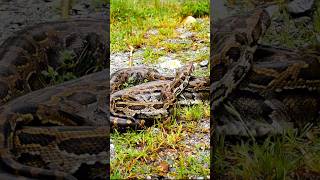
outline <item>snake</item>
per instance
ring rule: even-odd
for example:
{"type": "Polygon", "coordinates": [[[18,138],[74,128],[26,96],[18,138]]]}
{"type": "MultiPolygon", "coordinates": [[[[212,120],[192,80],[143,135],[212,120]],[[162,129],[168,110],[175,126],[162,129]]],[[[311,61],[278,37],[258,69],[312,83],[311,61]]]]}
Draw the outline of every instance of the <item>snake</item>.
{"type": "MultiPolygon", "coordinates": [[[[215,113],[219,131],[227,134],[242,135],[243,131],[233,131],[230,125],[236,121],[249,120],[244,115],[250,111],[249,106],[255,103],[257,107],[262,107],[261,112],[255,113],[256,116],[267,113],[267,121],[278,122],[274,119],[287,115],[288,111],[276,112],[282,108],[290,108],[297,101],[296,95],[288,96],[281,94],[285,91],[298,90],[313,92],[299,98],[310,104],[311,109],[316,109],[311,114],[316,112],[318,105],[315,100],[318,88],[317,73],[314,68],[318,65],[316,50],[307,57],[302,57],[299,53],[285,50],[271,50],[258,45],[259,40],[266,30],[270,20],[264,10],[257,10],[253,13],[229,18],[215,24],[212,39],[214,50],[210,57],[211,69],[210,83],[208,77],[200,78],[192,76],[194,68],[192,64],[185,66],[175,76],[167,77],[150,68],[133,68],[120,70],[111,76],[109,85],[106,57],[108,57],[108,38],[104,21],[94,20],[75,20],[64,22],[49,22],[28,28],[17,33],[2,44],[0,48],[0,114],[1,131],[0,162],[5,169],[16,175],[46,179],[105,179],[108,175],[109,156],[108,147],[108,135],[110,128],[143,127],[151,123],[154,119],[167,117],[176,104],[195,104],[198,99],[203,100],[210,93],[211,107],[215,113]],[[59,68],[62,62],[60,56],[62,49],[68,49],[75,52],[78,64],[75,68],[81,77],[55,86],[41,75],[48,67],[59,68]],[[127,88],[121,86],[133,76],[138,85],[127,88]],[[279,52],[286,52],[287,57],[281,62],[273,62],[281,56],[279,52]],[[83,62],[84,57],[91,57],[89,62],[83,62]],[[102,67],[97,69],[91,67],[98,64],[102,67]],[[289,83],[285,80],[292,79],[289,83]]],[[[267,131],[263,132],[257,135],[263,135],[267,131]]],[[[239,128],[241,124],[234,126],[239,128]]]]}
{"type": "Polygon", "coordinates": [[[260,44],[259,41],[267,29],[270,23],[270,18],[264,10],[258,9],[240,16],[238,15],[221,20],[222,24],[212,27],[213,31],[212,39],[213,45],[210,61],[212,65],[211,70],[210,96],[213,119],[216,134],[222,134],[226,136],[247,137],[255,138],[278,134],[282,134],[290,129],[298,130],[309,124],[314,124],[319,122],[319,75],[318,71],[319,65],[319,46],[317,45],[299,49],[286,49],[260,44]],[[236,17],[241,18],[239,21],[236,17]]]}
{"type": "Polygon", "coordinates": [[[114,73],[111,77],[110,86],[111,86],[110,109],[110,119],[113,129],[123,130],[130,127],[131,129],[133,127],[137,129],[154,124],[154,120],[167,118],[169,116],[174,105],[185,106],[198,104],[209,98],[209,87],[210,79],[207,77],[196,77],[191,75],[194,68],[192,63],[179,70],[175,76],[166,76],[162,75],[155,69],[146,67],[130,68],[124,68],[114,73]],[[122,82],[127,82],[129,78],[133,78],[135,81],[133,87],[121,88],[122,82]]]}
{"type": "MultiPolygon", "coordinates": [[[[182,69],[173,77],[165,77],[149,69],[123,69],[112,76],[109,86],[107,63],[108,52],[107,35],[104,22],[96,20],[70,20],[72,21],[50,22],[36,25],[18,32],[16,36],[10,37],[1,47],[0,85],[1,95],[0,121],[2,126],[0,160],[6,170],[13,174],[23,177],[46,179],[104,179],[108,177],[109,155],[108,149],[109,145],[108,136],[111,124],[118,126],[122,124],[116,122],[122,119],[126,120],[124,126],[128,126],[128,120],[133,118],[110,115],[109,89],[112,93],[111,100],[119,104],[123,92],[130,92],[136,95],[145,89],[145,94],[151,94],[159,90],[161,94],[149,96],[153,98],[160,98],[158,102],[163,105],[162,110],[168,112],[177,101],[181,104],[195,104],[197,99],[202,99],[209,96],[209,79],[190,76],[194,69],[193,65],[191,64],[182,69]],[[58,71],[64,65],[61,61],[61,53],[66,49],[73,52],[77,63],[74,72],[83,77],[56,85],[41,74],[50,67],[58,71]],[[133,87],[133,89],[125,89],[121,90],[119,85],[128,80],[124,74],[131,75],[135,74],[150,78],[150,73],[155,81],[133,87]],[[103,70],[91,68],[100,65],[103,70]],[[147,70],[147,76],[142,74],[147,70]]],[[[137,120],[137,124],[141,125],[145,118],[137,120]]],[[[138,104],[126,109],[134,108],[138,104]]]]}
{"type": "Polygon", "coordinates": [[[314,125],[319,123],[320,98],[319,89],[320,85],[318,69],[320,66],[319,61],[320,57],[318,46],[311,46],[307,48],[299,49],[295,50],[259,45],[251,69],[248,74],[240,84],[237,90],[228,98],[227,102],[229,110],[224,109],[227,107],[220,108],[218,114],[217,133],[230,136],[257,137],[264,137],[270,135],[282,134],[290,129],[297,130],[301,130],[307,125],[314,125]]]}
{"type": "Polygon", "coordinates": [[[211,67],[210,74],[211,81],[210,88],[211,97],[210,98],[211,109],[218,107],[229,95],[230,93],[234,91],[250,69],[252,62],[254,52],[255,52],[257,43],[260,38],[265,32],[270,23],[270,18],[265,10],[261,9],[258,9],[242,15],[231,16],[217,22],[212,23],[211,37],[210,35],[212,46],[210,56],[211,67]]]}
{"type": "Polygon", "coordinates": [[[109,99],[108,93],[109,89],[108,72],[109,74],[107,63],[109,55],[109,48],[107,26],[104,20],[86,19],[76,19],[74,20],[47,22],[28,27],[16,33],[5,41],[0,48],[0,122],[1,126],[0,145],[0,157],[1,167],[7,171],[20,177],[43,179],[107,179],[109,172],[109,144],[108,137],[110,126],[108,119],[109,99]],[[53,69],[58,72],[69,71],[82,78],[72,80],[56,85],[42,72],[48,72],[49,68],[53,69]],[[75,65],[70,68],[64,60],[62,55],[67,52],[72,55],[75,65]]]}

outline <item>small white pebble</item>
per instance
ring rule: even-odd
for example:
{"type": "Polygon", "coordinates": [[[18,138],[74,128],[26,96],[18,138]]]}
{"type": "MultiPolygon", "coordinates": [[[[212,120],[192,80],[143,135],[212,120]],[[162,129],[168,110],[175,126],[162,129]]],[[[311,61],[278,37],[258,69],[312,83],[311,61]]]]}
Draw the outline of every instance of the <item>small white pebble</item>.
{"type": "Polygon", "coordinates": [[[195,17],[189,16],[185,18],[182,23],[184,26],[195,23],[196,22],[198,21],[194,18],[195,17]]]}

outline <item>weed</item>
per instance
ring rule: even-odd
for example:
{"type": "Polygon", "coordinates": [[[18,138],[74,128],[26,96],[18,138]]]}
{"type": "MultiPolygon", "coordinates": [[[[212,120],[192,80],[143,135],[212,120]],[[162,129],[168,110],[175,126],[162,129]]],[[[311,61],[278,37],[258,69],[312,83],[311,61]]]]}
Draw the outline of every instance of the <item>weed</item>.
{"type": "Polygon", "coordinates": [[[270,136],[261,143],[257,141],[253,141],[242,142],[238,144],[232,144],[227,141],[225,141],[223,135],[218,138],[218,143],[214,151],[215,157],[215,168],[216,172],[219,172],[218,176],[221,177],[228,175],[230,177],[237,178],[241,177],[245,179],[249,179],[253,177],[261,179],[285,179],[295,173],[295,171],[301,167],[309,167],[309,169],[315,172],[319,172],[319,161],[316,160],[320,153],[319,149],[314,147],[319,147],[319,142],[316,141],[312,143],[306,138],[306,134],[310,133],[310,128],[299,133],[295,131],[288,131],[282,136],[270,136]]]}
{"type": "Polygon", "coordinates": [[[198,121],[202,118],[207,118],[211,115],[208,114],[208,105],[204,103],[200,103],[197,105],[195,105],[183,108],[181,111],[181,112],[183,115],[182,117],[186,119],[188,121],[198,121]]]}
{"type": "Polygon", "coordinates": [[[316,5],[317,8],[316,9],[314,13],[313,21],[314,27],[315,32],[319,34],[320,32],[320,2],[318,1],[316,5]]]}
{"type": "Polygon", "coordinates": [[[149,47],[147,47],[144,51],[143,55],[144,59],[144,62],[153,63],[158,63],[158,61],[159,57],[160,57],[166,53],[162,51],[153,51],[155,50],[149,47]]]}
{"type": "MultiPolygon", "coordinates": [[[[192,122],[180,123],[173,117],[171,117],[171,122],[165,124],[160,121],[151,128],[148,128],[139,132],[130,131],[122,134],[115,132],[111,134],[111,138],[116,146],[115,150],[116,154],[115,158],[111,161],[111,177],[120,179],[125,178],[144,178],[148,175],[165,175],[156,167],[160,162],[165,161],[169,163],[173,170],[168,172],[166,176],[180,179],[192,175],[204,176],[209,175],[209,170],[208,165],[210,160],[208,154],[202,154],[204,151],[194,151],[198,148],[191,148],[186,145],[185,138],[190,133],[196,131],[198,127],[197,122],[192,122]],[[187,157],[186,159],[185,153],[192,153],[192,157],[187,157]]],[[[196,105],[192,111],[194,111],[198,108],[202,115],[207,115],[203,109],[207,109],[209,105],[207,104],[196,105]]],[[[184,108],[177,108],[177,111],[182,112],[184,108]]],[[[205,117],[193,117],[199,119],[205,117]]]]}
{"type": "MultiPolygon", "coordinates": [[[[209,159],[200,154],[199,148],[191,148],[187,143],[187,138],[191,132],[202,132],[198,125],[198,120],[209,116],[206,109],[205,111],[201,105],[198,108],[200,113],[196,110],[192,110],[188,117],[196,121],[181,121],[179,117],[184,112],[183,108],[173,108],[174,112],[172,116],[165,120],[158,119],[155,125],[149,128],[136,132],[130,131],[124,134],[112,133],[111,138],[115,146],[116,155],[111,162],[111,177],[120,179],[131,178],[145,179],[147,176],[154,177],[162,176],[175,179],[195,175],[205,176],[209,174],[209,168],[205,166],[201,166],[198,164],[209,164],[209,159]],[[188,153],[192,152],[194,157],[183,158],[182,153],[179,157],[177,152],[188,153]],[[160,163],[169,164],[168,169],[164,168],[158,168],[160,163]]],[[[142,49],[141,53],[134,53],[133,58],[142,58],[145,64],[152,63],[157,63],[159,58],[170,53],[178,53],[182,56],[185,56],[185,52],[190,50],[195,43],[191,40],[178,37],[181,32],[176,29],[188,30],[197,33],[202,32],[201,36],[195,35],[196,41],[200,38],[210,38],[207,35],[209,31],[209,20],[207,17],[204,21],[189,27],[194,29],[184,29],[181,27],[182,11],[195,13],[200,15],[203,9],[197,10],[195,6],[185,5],[179,0],[172,0],[168,1],[156,0],[152,1],[142,0],[125,1],[123,0],[111,0],[111,52],[115,52],[128,51],[127,45],[131,45],[137,49],[142,49]]],[[[129,87],[137,83],[132,79],[127,80],[129,81],[122,88],[129,87]]],[[[201,40],[206,43],[196,48],[201,48],[208,45],[208,40],[201,40]]],[[[196,57],[203,58],[200,55],[196,57]]],[[[208,5],[207,16],[209,11],[208,5]]]]}
{"type": "Polygon", "coordinates": [[[209,16],[210,5],[210,1],[208,0],[191,0],[189,1],[184,1],[184,4],[183,2],[181,13],[180,13],[182,17],[190,16],[197,17],[209,16]]]}

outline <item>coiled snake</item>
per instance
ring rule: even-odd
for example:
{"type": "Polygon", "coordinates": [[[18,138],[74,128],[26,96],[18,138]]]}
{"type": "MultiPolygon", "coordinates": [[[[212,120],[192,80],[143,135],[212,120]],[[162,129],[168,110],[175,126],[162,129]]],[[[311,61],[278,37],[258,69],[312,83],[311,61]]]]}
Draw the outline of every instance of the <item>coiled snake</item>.
{"type": "Polygon", "coordinates": [[[215,125],[216,133],[231,136],[261,137],[273,134],[281,134],[289,129],[297,128],[300,129],[308,123],[315,123],[319,122],[319,109],[320,105],[319,82],[319,46],[311,47],[300,50],[291,50],[259,45],[258,41],[267,29],[270,23],[270,19],[266,11],[258,9],[245,14],[230,17],[213,24],[212,38],[213,46],[211,55],[211,84],[210,89],[211,109],[213,112],[213,118],[215,125]]]}
{"type": "MultiPolygon", "coordinates": [[[[315,59],[308,60],[290,51],[285,51],[287,55],[279,66],[272,59],[281,56],[270,48],[259,47],[257,42],[271,21],[265,11],[258,10],[251,14],[228,18],[215,25],[212,36],[214,53],[211,53],[211,82],[206,78],[196,78],[191,75],[193,68],[191,64],[180,70],[175,77],[166,77],[149,68],[140,68],[122,69],[111,76],[110,85],[107,77],[108,73],[106,59],[108,55],[108,38],[104,22],[96,20],[77,20],[66,22],[54,22],[42,24],[25,30],[10,38],[0,47],[0,104],[1,141],[0,149],[1,167],[11,172],[22,176],[49,179],[106,179],[108,172],[108,139],[109,127],[123,129],[129,127],[140,128],[151,123],[153,119],[166,117],[175,104],[193,104],[208,97],[210,86],[211,92],[211,105],[218,124],[218,131],[233,135],[245,135],[249,129],[241,129],[244,119],[251,123],[250,118],[244,118],[253,102],[263,109],[255,114],[257,116],[266,113],[272,124],[281,116],[289,117],[278,111],[282,107],[287,108],[294,103],[295,96],[273,95],[278,91],[294,89],[316,92],[318,88],[317,72],[309,67],[319,65],[315,59]],[[64,48],[74,52],[77,66],[73,67],[81,78],[44,88],[52,82],[41,75],[43,70],[48,70],[49,66],[57,70],[63,63],[59,55],[64,48]],[[139,85],[129,88],[120,87],[132,76],[139,85]],[[109,89],[112,95],[109,101],[109,89]],[[287,83],[288,78],[294,80],[287,83]]],[[[310,104],[313,113],[318,113],[317,94],[300,97],[310,104]]],[[[270,131],[260,131],[254,126],[257,133],[252,135],[263,135],[270,131]]],[[[248,123],[244,127],[250,127],[248,123]]]]}
{"type": "MultiPolygon", "coordinates": [[[[107,112],[109,108],[108,92],[109,88],[106,69],[99,72],[91,73],[107,67],[108,51],[108,40],[106,23],[102,20],[88,20],[75,20],[60,22],[48,22],[31,27],[19,32],[5,41],[0,48],[0,104],[0,121],[1,125],[0,146],[1,167],[7,171],[21,176],[48,179],[107,179],[107,168],[109,163],[108,140],[109,124],[107,112]],[[58,67],[64,67],[66,62],[62,61],[61,54],[67,50],[73,53],[75,61],[73,69],[74,74],[81,76],[92,73],[81,78],[54,86],[50,86],[52,82],[42,75],[42,71],[47,70],[49,66],[59,71],[58,67]]],[[[70,70],[65,67],[65,71],[70,70]]]]}
{"type": "Polygon", "coordinates": [[[180,70],[175,77],[166,77],[149,68],[122,69],[111,76],[111,87],[107,80],[108,69],[99,72],[91,67],[96,66],[106,67],[107,47],[107,35],[103,21],[85,20],[77,20],[75,21],[46,23],[27,29],[6,41],[2,46],[1,53],[2,60],[0,81],[1,103],[5,103],[0,110],[0,119],[2,124],[1,145],[1,161],[5,169],[11,172],[22,176],[49,179],[106,179],[108,172],[109,155],[107,151],[109,144],[108,135],[111,120],[113,128],[125,128],[135,126],[143,127],[145,119],[147,124],[157,116],[167,116],[169,111],[176,102],[177,95],[179,104],[194,104],[200,99],[209,98],[209,78],[192,78],[193,65],[191,64],[180,70]],[[80,75],[91,73],[78,79],[57,85],[43,88],[47,84],[52,83],[40,74],[50,66],[57,70],[63,64],[59,55],[63,49],[73,50],[76,55],[77,66],[73,68],[80,75]],[[133,76],[142,81],[146,79],[151,82],[120,90],[121,85],[133,76]],[[109,93],[110,87],[112,93],[110,109],[112,113],[109,122],[109,93]],[[118,109],[124,100],[128,106],[122,108],[120,114],[118,109]],[[149,108],[157,108],[156,112],[149,108]],[[150,98],[146,102],[144,98],[150,98]],[[153,102],[152,106],[148,102],[153,102]]]}

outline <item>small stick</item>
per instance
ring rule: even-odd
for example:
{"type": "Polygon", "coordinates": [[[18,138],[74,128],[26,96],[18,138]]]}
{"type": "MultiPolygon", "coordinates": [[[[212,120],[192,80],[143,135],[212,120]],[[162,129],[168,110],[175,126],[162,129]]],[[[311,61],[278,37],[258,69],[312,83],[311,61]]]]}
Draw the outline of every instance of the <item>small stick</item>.
{"type": "Polygon", "coordinates": [[[62,17],[64,18],[68,18],[69,16],[69,11],[71,8],[71,0],[61,0],[61,9],[62,17]]]}
{"type": "Polygon", "coordinates": [[[129,56],[129,67],[132,67],[133,65],[133,59],[132,61],[133,51],[134,50],[133,46],[129,45],[128,46],[130,51],[129,56]]]}

